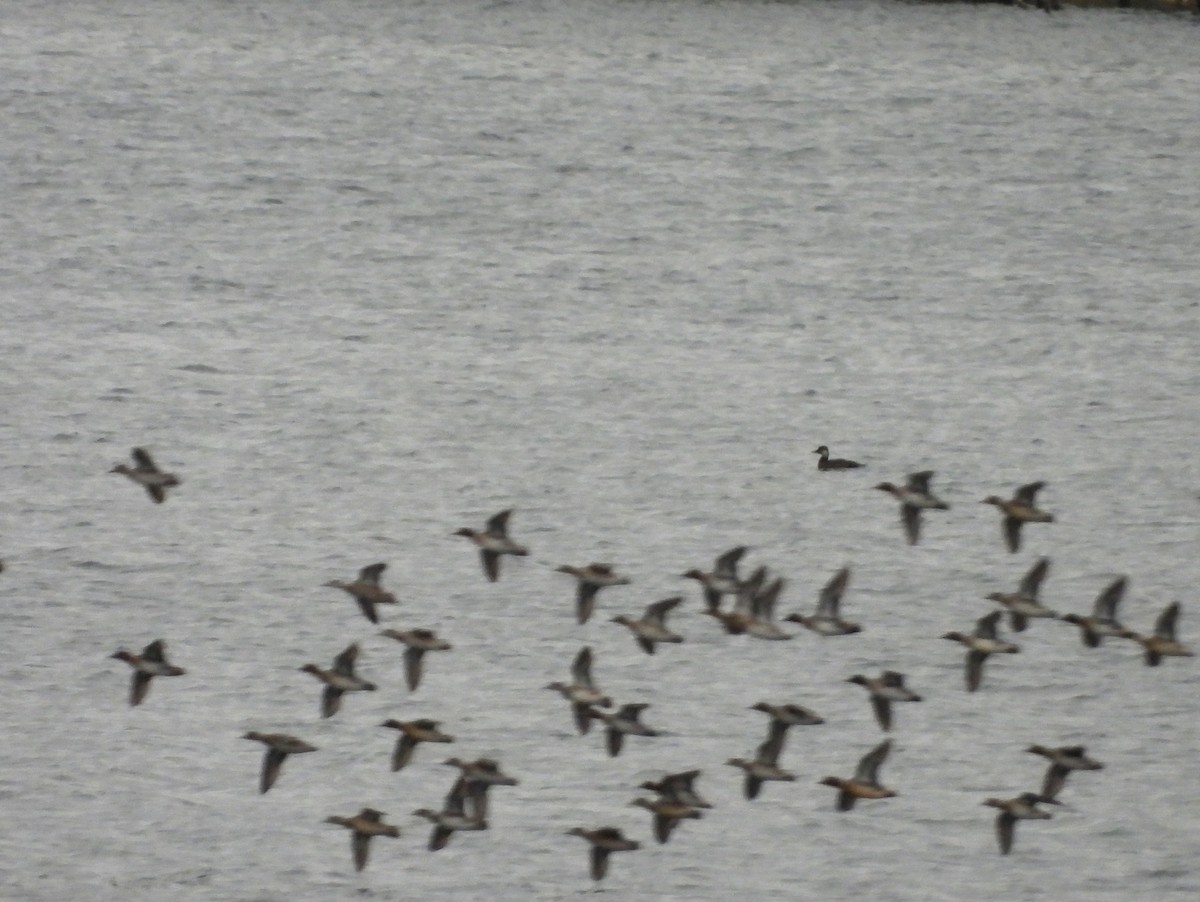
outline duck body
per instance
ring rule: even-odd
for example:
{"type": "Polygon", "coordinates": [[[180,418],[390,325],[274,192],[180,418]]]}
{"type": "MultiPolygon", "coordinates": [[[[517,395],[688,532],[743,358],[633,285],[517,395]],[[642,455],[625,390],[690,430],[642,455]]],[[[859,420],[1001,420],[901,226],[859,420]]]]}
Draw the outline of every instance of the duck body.
{"type": "Polygon", "coordinates": [[[998,508],[1003,515],[1002,525],[1005,542],[1009,551],[1015,553],[1020,549],[1021,528],[1025,523],[1054,521],[1053,515],[1039,509],[1035,505],[1036,494],[1045,486],[1045,482],[1039,481],[1019,487],[1013,498],[1006,500],[994,495],[988,496],[982,503],[990,504],[998,508]]]}
{"type": "Polygon", "coordinates": [[[527,556],[529,552],[526,547],[515,542],[508,536],[508,521],[513,511],[511,507],[496,514],[488,520],[484,530],[480,531],[465,527],[456,531],[454,535],[468,538],[479,548],[484,572],[489,582],[497,582],[500,572],[500,560],[503,555],[520,556],[527,556]]]}
{"type": "Polygon", "coordinates": [[[837,810],[844,812],[851,810],[859,799],[873,800],[894,797],[898,793],[881,785],[878,778],[878,770],[889,754],[891,746],[891,739],[882,742],[860,760],[854,778],[824,777],[819,784],[838,788],[837,810]]]}
{"type": "Polygon", "coordinates": [[[161,471],[155,464],[150,454],[144,448],[135,448],[131,451],[135,466],[131,467],[125,464],[117,464],[109,472],[124,475],[145,489],[154,503],[160,504],[166,499],[166,489],[180,485],[180,479],[174,474],[161,471]]]}
{"type": "Polygon", "coordinates": [[[356,815],[351,817],[331,816],[326,818],[324,822],[342,826],[352,831],[351,840],[353,862],[356,871],[363,871],[368,861],[370,839],[375,836],[399,837],[400,833],[399,829],[382,821],[383,812],[369,808],[364,808],[356,815]]]}
{"type": "Polygon", "coordinates": [[[821,444],[813,453],[820,455],[818,460],[817,467],[819,471],[841,471],[863,467],[864,465],[856,461],[846,459],[830,458],[830,452],[827,446],[821,444]]]}
{"type": "Polygon", "coordinates": [[[142,703],[148,693],[152,678],[180,676],[186,673],[184,669],[168,663],[165,652],[166,646],[164,640],[155,640],[146,646],[140,654],[134,654],[122,649],[114,653],[111,658],[124,661],[133,668],[129,699],[130,706],[136,706],[142,703]]]}
{"type": "Polygon", "coordinates": [[[317,748],[293,736],[285,734],[268,734],[252,731],[244,734],[243,739],[258,741],[266,746],[259,786],[261,794],[266,794],[276,781],[283,763],[289,755],[314,752],[317,748]]]}

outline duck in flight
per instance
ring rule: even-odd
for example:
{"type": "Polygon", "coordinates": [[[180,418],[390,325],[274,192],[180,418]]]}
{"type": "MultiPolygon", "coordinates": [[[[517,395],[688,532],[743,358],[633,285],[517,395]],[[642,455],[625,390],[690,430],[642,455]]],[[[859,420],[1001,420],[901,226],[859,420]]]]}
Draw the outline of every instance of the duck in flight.
{"type": "Polygon", "coordinates": [[[675,596],[651,604],[646,607],[642,618],[636,620],[623,615],[612,618],[612,622],[622,624],[632,631],[639,646],[648,654],[654,654],[657,643],[680,643],[684,641],[682,637],[666,628],[665,621],[668,613],[680,604],[683,600],[682,596],[675,596]]]}
{"type": "Polygon", "coordinates": [[[1003,611],[996,610],[978,620],[974,631],[970,636],[959,632],[947,632],[942,638],[956,641],[967,647],[966,664],[966,684],[968,692],[976,692],[981,682],[984,662],[990,655],[999,653],[1008,654],[1018,653],[1020,649],[1017,645],[998,639],[997,626],[1003,611]]]}
{"type": "Polygon", "coordinates": [[[1034,793],[1025,792],[1014,798],[1005,800],[992,798],[986,800],[981,804],[1001,810],[994,822],[1001,855],[1006,855],[1010,853],[1013,844],[1016,821],[1023,819],[1049,819],[1051,814],[1036,808],[1037,803],[1062,804],[1051,798],[1047,798],[1034,793]]]}
{"type": "Polygon", "coordinates": [[[1132,639],[1142,645],[1145,651],[1145,663],[1149,666],[1158,666],[1162,658],[1168,656],[1190,657],[1194,655],[1193,651],[1176,639],[1176,624],[1180,610],[1180,603],[1176,601],[1166,607],[1156,620],[1153,635],[1144,636],[1132,630],[1123,630],[1122,636],[1132,639]]]}
{"type": "Polygon", "coordinates": [[[156,504],[160,504],[166,499],[166,489],[180,485],[180,479],[174,474],[161,471],[155,464],[150,454],[143,448],[138,447],[131,449],[135,467],[130,467],[124,463],[115,465],[109,472],[122,474],[143,487],[156,504]]]}
{"type": "Polygon", "coordinates": [[[131,653],[123,649],[117,651],[110,657],[127,662],[133,669],[129,700],[131,706],[138,706],[147,695],[152,678],[159,676],[177,676],[186,674],[185,670],[169,663],[166,656],[164,640],[155,640],[146,646],[140,655],[131,653]]]}
{"type": "Polygon", "coordinates": [[[576,614],[578,624],[585,624],[590,618],[593,612],[597,593],[604,587],[630,584],[629,578],[616,574],[609,563],[592,563],[583,567],[565,565],[558,567],[556,572],[562,572],[574,576],[577,581],[576,614]]]}
{"type": "Polygon", "coordinates": [[[1036,493],[1046,485],[1042,480],[1018,487],[1013,499],[1006,500],[992,494],[981,502],[996,506],[1003,515],[1003,533],[1008,550],[1013,553],[1019,551],[1021,539],[1021,528],[1025,523],[1038,522],[1053,522],[1053,515],[1037,508],[1035,502],[1036,493]]]}
{"type": "Polygon", "coordinates": [[[381,587],[380,580],[387,567],[387,563],[377,563],[363,567],[360,571],[358,579],[349,583],[333,579],[323,585],[340,589],[354,598],[362,613],[370,622],[375,624],[379,622],[376,605],[397,603],[395,596],[381,587]]]}
{"type": "Polygon", "coordinates": [[[870,752],[863,756],[858,765],[854,777],[847,779],[835,777],[825,777],[819,784],[838,788],[837,810],[844,812],[852,809],[858,799],[881,799],[897,796],[896,792],[881,785],[878,776],[879,769],[891,750],[891,739],[881,743],[870,752]]]}
{"type": "Polygon", "coordinates": [[[832,636],[852,634],[862,631],[859,624],[842,619],[839,612],[841,599],[847,586],[850,573],[849,567],[844,567],[831,578],[822,589],[819,596],[817,609],[814,615],[808,616],[797,613],[789,614],[784,620],[798,623],[823,636],[832,636]]]}
{"type": "Polygon", "coordinates": [[[528,549],[512,540],[508,534],[508,521],[513,511],[511,507],[496,514],[488,520],[484,530],[480,531],[465,527],[456,531],[454,535],[468,538],[479,548],[484,572],[489,582],[497,582],[500,571],[500,559],[502,555],[523,556],[528,555],[528,549]]]}
{"type": "Polygon", "coordinates": [[[359,645],[351,644],[336,657],[331,669],[325,670],[314,664],[307,664],[299,670],[312,674],[325,684],[321,702],[321,717],[326,718],[331,717],[339,710],[343,693],[351,691],[376,691],[376,685],[357,676],[354,665],[359,653],[359,645]]]}
{"type": "Polygon", "coordinates": [[[326,818],[325,822],[342,826],[352,831],[351,842],[353,860],[356,871],[363,871],[368,861],[370,839],[375,836],[399,837],[400,833],[399,829],[382,821],[383,812],[370,808],[363,808],[358,815],[351,817],[331,816],[326,818]]]}
{"type": "Polygon", "coordinates": [[[244,734],[243,738],[260,742],[266,746],[260,777],[260,793],[265,794],[276,782],[282,766],[289,755],[317,751],[315,747],[293,736],[285,734],[268,734],[252,731],[244,734]]]}
{"type": "Polygon", "coordinates": [[[703,588],[707,610],[711,611],[719,609],[722,595],[736,594],[742,584],[737,571],[739,562],[747,550],[747,546],[737,546],[717,557],[712,572],[705,572],[698,569],[692,569],[682,574],[682,578],[695,579],[703,588]]]}
{"type": "Polygon", "coordinates": [[[1002,605],[1008,610],[1011,628],[1016,632],[1025,631],[1029,618],[1058,618],[1057,613],[1041,604],[1038,598],[1040,587],[1048,571],[1050,559],[1042,556],[1029,570],[1022,579],[1015,593],[1007,593],[993,592],[986,596],[987,599],[1002,605]]]}
{"type": "Polygon", "coordinates": [[[929,482],[934,475],[934,471],[921,471],[908,475],[905,486],[897,486],[889,482],[878,483],[874,488],[889,493],[900,502],[902,519],[908,544],[915,545],[919,541],[921,525],[921,511],[929,509],[948,510],[949,506],[930,491],[929,482]]]}

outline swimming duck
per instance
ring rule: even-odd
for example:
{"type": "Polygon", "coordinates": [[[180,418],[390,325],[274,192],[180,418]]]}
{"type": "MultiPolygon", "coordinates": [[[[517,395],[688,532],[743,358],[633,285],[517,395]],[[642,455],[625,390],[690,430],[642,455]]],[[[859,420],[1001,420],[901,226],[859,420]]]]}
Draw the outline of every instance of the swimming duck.
{"type": "Polygon", "coordinates": [[[384,813],[371,808],[363,808],[358,815],[351,817],[330,816],[325,819],[325,823],[337,824],[352,831],[351,842],[353,858],[356,871],[362,871],[367,864],[369,851],[369,841],[374,836],[398,837],[401,833],[397,827],[383,823],[381,819],[384,813]]]}
{"type": "Polygon", "coordinates": [[[891,702],[918,702],[922,700],[921,696],[908,689],[904,684],[904,676],[900,673],[889,670],[883,672],[879,678],[871,678],[861,675],[854,675],[847,681],[862,686],[868,690],[876,718],[883,732],[891,731],[891,702]]]}
{"type": "Polygon", "coordinates": [[[646,702],[622,705],[615,713],[602,712],[592,708],[588,708],[588,716],[595,719],[603,720],[607,726],[606,735],[606,747],[610,757],[616,757],[620,753],[625,735],[658,736],[660,732],[643,724],[640,719],[641,712],[650,706],[646,702]]]}
{"type": "Polygon", "coordinates": [[[177,486],[181,483],[176,475],[159,470],[148,452],[142,448],[133,448],[131,453],[136,466],[132,468],[125,464],[117,464],[108,472],[123,474],[146,490],[154,502],[160,504],[165,500],[167,488],[177,486]]]}
{"type": "Polygon", "coordinates": [[[763,782],[768,781],[795,781],[795,775],[778,767],[778,761],[786,735],[786,727],[777,720],[772,720],[768,739],[758,747],[753,759],[732,758],[727,760],[726,765],[737,767],[744,771],[744,795],[749,800],[755,799],[759,793],[763,782]]]}
{"type": "Polygon", "coordinates": [[[810,617],[797,613],[789,614],[784,620],[798,623],[823,636],[833,636],[857,633],[862,630],[859,624],[843,620],[839,615],[840,602],[848,583],[850,572],[849,567],[843,567],[829,580],[820,593],[816,613],[810,617]]]}
{"type": "Polygon", "coordinates": [[[719,621],[728,634],[737,635],[744,633],[754,618],[754,607],[767,575],[767,568],[759,566],[750,577],[739,585],[736,591],[736,599],[730,611],[722,611],[718,606],[708,607],[703,613],[719,621]]]}
{"type": "Polygon", "coordinates": [[[545,688],[557,691],[572,703],[574,719],[578,730],[582,735],[588,733],[591,725],[591,719],[588,712],[592,706],[612,707],[612,699],[596,688],[591,675],[593,655],[590,647],[584,647],[575,657],[571,669],[573,682],[569,684],[555,682],[548,684],[545,688]]]}
{"type": "Polygon", "coordinates": [[[697,569],[692,569],[682,574],[682,578],[689,578],[698,581],[703,588],[707,609],[711,611],[719,608],[720,600],[723,595],[736,593],[741,583],[737,571],[738,563],[747,550],[747,546],[737,546],[722,554],[716,559],[713,570],[707,573],[697,569]]]}
{"type": "Polygon", "coordinates": [[[1123,630],[1122,635],[1135,641],[1142,645],[1145,651],[1145,663],[1149,666],[1158,666],[1164,656],[1195,656],[1191,650],[1176,639],[1176,624],[1180,609],[1180,602],[1174,602],[1164,609],[1156,620],[1153,635],[1147,637],[1130,630],[1123,630]]]}
{"type": "Polygon", "coordinates": [[[860,760],[853,779],[845,779],[834,777],[827,777],[821,780],[819,784],[839,788],[837,810],[845,812],[852,809],[857,799],[880,799],[894,797],[897,793],[880,785],[878,778],[878,769],[890,753],[891,739],[884,741],[860,760]]]}
{"type": "Polygon", "coordinates": [[[821,444],[813,453],[820,455],[818,462],[818,470],[821,471],[850,469],[863,467],[864,465],[856,461],[844,459],[829,459],[830,452],[827,446],[821,444]]]}
{"type": "Polygon", "coordinates": [[[1085,746],[1046,747],[1039,745],[1031,745],[1026,752],[1040,755],[1051,762],[1044,779],[1041,795],[1043,800],[1055,799],[1063,787],[1071,771],[1076,770],[1103,770],[1103,764],[1087,756],[1085,746]]]}
{"type": "Polygon", "coordinates": [[[112,654],[111,658],[125,661],[133,668],[133,672],[129,700],[131,706],[138,706],[147,695],[152,677],[160,676],[178,676],[187,673],[184,669],[170,664],[166,658],[164,640],[155,640],[146,646],[139,656],[122,649],[112,654]]]}
{"type": "Polygon", "coordinates": [[[983,664],[989,655],[1000,653],[1009,654],[1019,653],[1020,648],[1014,644],[999,639],[997,633],[997,624],[1003,612],[996,610],[978,620],[975,630],[970,636],[957,632],[948,632],[941,637],[959,642],[968,648],[966,659],[966,683],[968,692],[975,692],[981,683],[983,664]]]}
{"type": "Polygon", "coordinates": [[[873,488],[887,492],[900,501],[902,518],[908,543],[914,545],[919,541],[922,509],[948,510],[949,506],[931,493],[928,482],[934,476],[934,471],[922,471],[908,475],[905,487],[898,487],[889,482],[880,483],[873,488]]]}
{"type": "Polygon", "coordinates": [[[452,647],[450,643],[436,635],[434,631],[426,629],[417,629],[405,631],[390,629],[382,631],[380,635],[391,638],[407,646],[404,654],[406,681],[409,691],[415,691],[420,682],[423,668],[423,659],[426,652],[450,650],[452,647]]]}
{"type": "Polygon", "coordinates": [[[484,571],[489,581],[494,582],[498,580],[501,555],[528,556],[528,549],[510,539],[507,530],[508,520],[514,510],[510,508],[496,514],[488,520],[485,528],[482,532],[467,528],[458,529],[453,535],[469,538],[479,547],[484,571]]]}
{"type": "Polygon", "coordinates": [[[770,640],[791,640],[793,636],[782,631],[775,622],[774,611],[777,600],[786,582],[780,576],[752,597],[751,617],[744,630],[746,634],[755,638],[770,640]]]}
{"type": "Polygon", "coordinates": [[[617,827],[604,827],[592,830],[577,827],[567,831],[567,835],[579,836],[591,844],[590,863],[590,872],[593,880],[598,881],[606,877],[609,855],[614,852],[637,850],[641,846],[638,842],[626,839],[617,827]]]}
{"type": "Polygon", "coordinates": [[[574,576],[578,582],[576,611],[578,624],[584,624],[590,619],[594,608],[596,595],[600,589],[608,586],[625,585],[630,584],[630,579],[615,573],[609,563],[592,563],[584,567],[576,567],[569,565],[564,565],[557,568],[556,572],[562,572],[574,576]]]}
{"type": "Polygon", "coordinates": [[[424,742],[449,743],[454,741],[454,737],[440,730],[438,721],[426,718],[405,722],[389,719],[379,726],[397,730],[401,733],[396,742],[391,758],[391,771],[398,771],[409,763],[418,744],[424,742]]]}
{"type": "Polygon", "coordinates": [[[1053,522],[1054,516],[1035,507],[1035,497],[1039,490],[1044,487],[1045,482],[1039,481],[1019,487],[1012,499],[1006,500],[994,495],[989,496],[981,502],[996,506],[1004,515],[1003,523],[1004,537],[1009,551],[1015,553],[1020,549],[1020,531],[1023,524],[1030,522],[1053,522]]]}
{"type": "Polygon", "coordinates": [[[492,786],[516,786],[520,781],[504,773],[495,759],[481,758],[469,762],[455,757],[443,761],[444,765],[457,767],[465,784],[467,798],[470,804],[472,816],[486,821],[488,810],[488,792],[492,786]]]}
{"type": "Polygon", "coordinates": [[[700,795],[694,787],[694,783],[700,774],[701,770],[690,771],[668,774],[658,781],[646,781],[639,784],[639,788],[655,792],[665,799],[695,808],[709,809],[714,807],[700,795]]]}
{"type": "Polygon", "coordinates": [[[379,604],[393,604],[397,603],[393,594],[382,589],[379,579],[387,567],[387,563],[377,563],[362,568],[356,581],[348,583],[334,579],[323,585],[343,590],[354,598],[364,616],[372,623],[379,623],[375,606],[379,604]]]}
{"type": "Polygon", "coordinates": [[[1050,559],[1042,556],[1030,569],[1022,579],[1016,593],[991,593],[985,598],[1005,606],[1009,612],[1011,628],[1015,631],[1022,631],[1026,628],[1028,619],[1042,617],[1057,618],[1059,614],[1042,605],[1038,600],[1040,586],[1048,570],[1050,559]]]}
{"type": "Polygon", "coordinates": [[[275,783],[283,763],[289,755],[317,751],[315,747],[293,736],[282,734],[268,734],[252,731],[246,733],[242,738],[263,743],[266,747],[260,778],[260,793],[265,794],[275,783]]]}
{"type": "Polygon", "coordinates": [[[446,798],[440,811],[424,808],[414,810],[413,815],[425,818],[434,824],[428,843],[428,849],[433,852],[444,848],[456,831],[475,830],[484,830],[488,828],[486,820],[474,814],[468,815],[464,809],[468,793],[466,780],[460,776],[453,785],[446,798]]]}
{"type": "Polygon", "coordinates": [[[1116,617],[1116,611],[1127,587],[1127,578],[1123,576],[1116,579],[1103,590],[1095,600],[1092,616],[1084,616],[1072,614],[1063,615],[1060,620],[1080,626],[1081,638],[1086,647],[1094,648],[1100,645],[1105,636],[1128,638],[1128,631],[1119,622],[1116,617]]]}
{"type": "Polygon", "coordinates": [[[321,705],[321,717],[327,718],[336,714],[340,707],[342,693],[350,691],[374,691],[377,687],[372,683],[358,677],[355,672],[354,664],[359,652],[358,644],[351,644],[335,658],[332,669],[324,670],[313,664],[308,664],[299,669],[303,672],[310,673],[325,684],[321,705]]]}
{"type": "Polygon", "coordinates": [[[683,601],[682,596],[675,596],[651,604],[646,607],[642,618],[637,621],[623,615],[612,618],[612,622],[624,625],[632,631],[639,646],[648,654],[654,654],[656,644],[661,642],[674,643],[682,643],[683,638],[667,629],[665,623],[666,615],[683,601]]]}
{"type": "Polygon", "coordinates": [[[655,800],[644,798],[638,798],[631,802],[632,806],[641,807],[655,814],[653,822],[655,837],[660,844],[665,844],[668,840],[673,829],[684,819],[698,819],[702,818],[702,812],[692,806],[668,799],[660,798],[655,800]]]}
{"type": "Polygon", "coordinates": [[[995,828],[1001,854],[1007,855],[1011,850],[1014,837],[1016,821],[1020,819],[1048,819],[1052,817],[1049,813],[1036,808],[1037,803],[1062,804],[1053,799],[1026,792],[1014,798],[1005,800],[990,798],[984,801],[983,805],[1001,809],[995,820],[995,828]]]}

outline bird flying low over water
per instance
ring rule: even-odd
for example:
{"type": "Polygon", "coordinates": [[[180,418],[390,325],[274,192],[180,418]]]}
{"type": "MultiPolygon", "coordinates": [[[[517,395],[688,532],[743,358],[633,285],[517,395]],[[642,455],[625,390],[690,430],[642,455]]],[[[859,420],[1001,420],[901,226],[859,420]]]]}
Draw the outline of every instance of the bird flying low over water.
{"type": "Polygon", "coordinates": [[[1001,855],[1008,855],[1013,845],[1016,821],[1022,819],[1049,819],[1052,815],[1037,808],[1037,803],[1062,804],[1051,798],[1047,798],[1034,793],[1026,792],[1014,798],[1005,800],[992,798],[986,800],[981,804],[999,809],[1000,813],[996,816],[995,827],[1001,855]]]}
{"type": "Polygon", "coordinates": [[[369,841],[374,836],[398,837],[401,833],[397,827],[382,822],[383,812],[370,808],[362,808],[358,815],[351,817],[331,816],[326,818],[324,822],[342,826],[352,831],[351,842],[353,860],[356,871],[362,871],[367,864],[369,853],[369,841]]]}
{"type": "Polygon", "coordinates": [[[667,798],[652,799],[638,798],[632,801],[631,805],[644,808],[654,814],[653,825],[655,837],[660,844],[664,844],[668,841],[673,830],[683,819],[698,819],[702,818],[702,812],[695,807],[667,798]]]}
{"type": "Polygon", "coordinates": [[[701,774],[700,769],[664,775],[659,781],[646,781],[640,784],[639,788],[658,793],[661,797],[696,808],[708,809],[714,807],[699,794],[694,785],[695,781],[701,774]]]}
{"type": "Polygon", "coordinates": [[[641,845],[636,841],[626,839],[618,828],[606,827],[590,830],[578,827],[566,832],[567,834],[583,838],[591,845],[590,860],[590,873],[593,880],[598,881],[604,878],[607,873],[609,855],[614,852],[638,850],[641,845]]]}
{"type": "Polygon", "coordinates": [[[285,734],[268,734],[252,731],[247,733],[241,738],[258,741],[266,746],[260,777],[260,793],[264,794],[273,786],[288,755],[317,751],[315,747],[293,736],[285,734]]]}
{"type": "Polygon", "coordinates": [[[428,843],[428,850],[435,851],[443,849],[456,831],[486,830],[489,826],[484,818],[466,812],[466,800],[468,795],[467,782],[461,777],[455,781],[446,797],[441,810],[422,808],[414,811],[413,815],[425,818],[434,825],[428,843]]]}
{"type": "Polygon", "coordinates": [[[343,693],[351,691],[375,691],[376,685],[357,676],[354,665],[359,653],[359,645],[351,644],[336,657],[332,668],[326,671],[314,664],[307,664],[299,670],[312,674],[325,684],[321,704],[321,717],[326,718],[331,717],[339,710],[343,693]]]}
{"type": "Polygon", "coordinates": [[[1038,599],[1040,586],[1046,575],[1050,562],[1049,558],[1041,557],[1029,570],[1022,579],[1016,593],[1007,593],[993,592],[985,597],[989,600],[1002,604],[1009,612],[1011,629],[1019,632],[1025,629],[1029,618],[1058,618],[1057,613],[1042,605],[1038,599]]]}
{"type": "Polygon", "coordinates": [[[1045,482],[1039,481],[1018,487],[1013,499],[1007,500],[991,494],[981,502],[995,506],[1003,513],[1003,529],[1005,541],[1009,551],[1015,553],[1020,549],[1021,528],[1023,524],[1033,522],[1053,522],[1054,516],[1035,507],[1035,497],[1039,490],[1045,486],[1045,482]]]}
{"type": "Polygon", "coordinates": [[[755,610],[767,576],[767,567],[760,566],[744,581],[738,584],[734,603],[729,611],[720,610],[719,605],[711,605],[702,612],[718,621],[726,632],[732,635],[744,634],[755,617],[755,610]]]}
{"type": "Polygon", "coordinates": [[[823,636],[831,636],[853,634],[861,631],[861,625],[841,619],[839,612],[841,599],[848,584],[851,569],[844,567],[836,573],[824,586],[819,596],[817,609],[814,615],[808,616],[797,613],[789,614],[784,620],[798,623],[823,636]]]}
{"type": "Polygon", "coordinates": [[[567,684],[558,681],[548,684],[545,688],[557,691],[572,704],[573,715],[579,734],[589,733],[592,718],[589,713],[592,706],[611,707],[612,699],[597,689],[591,675],[593,656],[591,647],[583,647],[575,657],[571,670],[573,683],[567,684]]]}
{"type": "Polygon", "coordinates": [[[921,696],[910,690],[904,685],[904,676],[897,671],[884,671],[879,678],[871,678],[861,675],[854,675],[847,681],[865,687],[869,693],[874,712],[881,729],[886,732],[890,730],[892,720],[891,709],[892,702],[918,702],[922,700],[921,696]]]}
{"type": "Polygon", "coordinates": [[[518,780],[502,771],[498,762],[489,758],[480,758],[473,761],[467,761],[454,757],[443,761],[444,765],[458,767],[465,785],[468,805],[468,813],[475,818],[486,820],[488,811],[488,792],[492,786],[515,786],[519,784],[518,780]]]}
{"type": "Polygon", "coordinates": [[[780,629],[775,620],[775,607],[779,596],[786,583],[782,577],[778,577],[752,596],[751,615],[744,629],[745,634],[752,637],[767,640],[789,640],[794,637],[780,629]]]}
{"type": "Polygon", "coordinates": [[[595,719],[603,720],[606,725],[606,747],[610,757],[616,757],[621,752],[625,735],[634,735],[651,737],[660,735],[659,731],[651,728],[642,723],[640,719],[641,712],[650,706],[646,703],[634,703],[621,706],[615,713],[610,713],[588,708],[588,716],[595,719]]]}
{"type": "Polygon", "coordinates": [[[121,648],[110,657],[127,662],[133,669],[129,700],[131,706],[138,706],[147,695],[152,678],[158,676],[177,676],[186,674],[185,670],[169,663],[166,658],[165,645],[164,640],[156,640],[146,646],[140,655],[134,654],[121,648]]]}
{"type": "Polygon", "coordinates": [[[1098,761],[1088,757],[1084,746],[1047,747],[1039,745],[1031,745],[1025,752],[1036,754],[1050,761],[1050,765],[1044,778],[1041,794],[1043,800],[1055,799],[1063,788],[1070,773],[1075,770],[1100,770],[1105,766],[1098,761]]]}
{"type": "Polygon", "coordinates": [[[874,488],[889,493],[900,502],[902,519],[908,544],[915,545],[919,541],[921,525],[921,511],[927,509],[948,510],[950,506],[934,495],[929,488],[929,481],[934,476],[934,471],[921,471],[908,475],[905,486],[896,486],[889,482],[878,483],[874,488]]]}
{"type": "Polygon", "coordinates": [[[584,567],[565,565],[558,567],[556,572],[562,572],[574,576],[577,581],[577,601],[576,606],[577,622],[582,625],[589,620],[594,609],[596,594],[604,587],[630,584],[630,579],[615,573],[609,563],[592,563],[584,567]]]}
{"type": "Polygon", "coordinates": [[[528,549],[510,539],[507,528],[508,521],[513,511],[511,507],[496,514],[488,520],[484,530],[480,531],[465,527],[456,531],[454,535],[469,538],[480,550],[483,569],[488,580],[494,582],[498,581],[500,570],[500,559],[502,555],[524,556],[528,555],[528,549]]]}
{"type": "Polygon", "coordinates": [[[709,611],[718,610],[722,596],[737,593],[741,583],[737,570],[738,563],[747,550],[747,546],[737,546],[717,557],[712,572],[705,572],[698,569],[692,569],[682,574],[682,578],[689,578],[698,581],[704,590],[706,606],[709,611]]]}
{"type": "Polygon", "coordinates": [[[401,735],[397,738],[391,758],[391,768],[393,772],[400,770],[410,762],[417,746],[423,742],[449,743],[454,741],[454,737],[440,730],[439,722],[431,719],[423,718],[411,721],[386,720],[380,726],[400,731],[401,735]]]}
{"type": "Polygon", "coordinates": [[[977,690],[981,682],[984,662],[992,654],[1014,654],[1020,651],[1018,646],[998,638],[997,625],[1003,611],[997,610],[978,619],[974,632],[969,636],[959,632],[947,632],[941,638],[957,641],[967,647],[965,676],[967,689],[971,693],[977,690]]]}
{"type": "Polygon", "coordinates": [[[108,472],[123,474],[144,488],[154,502],[160,504],[165,500],[167,488],[178,486],[181,482],[175,474],[163,472],[156,466],[151,456],[145,449],[139,447],[132,449],[132,456],[135,464],[132,468],[125,464],[117,464],[108,472]]]}
{"type": "Polygon", "coordinates": [[[1081,639],[1087,647],[1094,648],[1101,645],[1104,637],[1116,637],[1129,638],[1129,632],[1117,619],[1116,612],[1126,590],[1128,582],[1127,578],[1123,576],[1117,578],[1100,593],[1094,602],[1093,613],[1089,616],[1071,614],[1063,615],[1060,619],[1064,622],[1071,623],[1081,628],[1081,639]]]}
{"type": "Polygon", "coordinates": [[[1154,627],[1154,633],[1150,636],[1144,636],[1132,630],[1123,630],[1121,636],[1132,639],[1142,645],[1145,651],[1145,663],[1149,666],[1158,666],[1164,656],[1179,657],[1194,657],[1194,652],[1176,639],[1176,624],[1180,610],[1180,602],[1174,602],[1164,609],[1156,620],[1154,627]]]}
{"type": "Polygon", "coordinates": [[[358,579],[349,583],[337,580],[332,580],[324,584],[327,587],[337,588],[346,592],[354,598],[364,616],[372,623],[379,623],[376,607],[379,604],[397,604],[396,599],[393,594],[383,589],[380,584],[381,576],[387,567],[387,563],[377,563],[363,567],[360,571],[358,579]]]}
{"type": "Polygon", "coordinates": [[[894,797],[897,793],[880,785],[878,777],[878,770],[889,754],[891,746],[891,739],[881,743],[861,759],[853,778],[826,777],[820,781],[821,785],[831,786],[839,789],[837,809],[844,812],[851,810],[858,799],[880,799],[894,797]]]}
{"type": "Polygon", "coordinates": [[[388,629],[379,634],[395,640],[407,646],[404,654],[406,683],[410,691],[415,691],[419,686],[423,671],[423,660],[426,652],[451,650],[453,645],[437,636],[434,631],[427,629],[400,630],[388,629]]]}
{"type": "Polygon", "coordinates": [[[648,605],[641,619],[635,620],[624,615],[611,618],[612,622],[622,624],[631,630],[639,646],[648,654],[654,654],[656,643],[682,643],[684,638],[666,628],[665,621],[668,613],[683,601],[682,596],[675,596],[648,605]]]}
{"type": "Polygon", "coordinates": [[[727,765],[737,767],[744,772],[744,794],[747,800],[756,799],[764,781],[778,781],[793,782],[796,778],[794,774],[782,769],[778,763],[786,735],[786,725],[781,721],[772,719],[768,738],[757,748],[754,759],[733,758],[726,760],[727,765]]]}

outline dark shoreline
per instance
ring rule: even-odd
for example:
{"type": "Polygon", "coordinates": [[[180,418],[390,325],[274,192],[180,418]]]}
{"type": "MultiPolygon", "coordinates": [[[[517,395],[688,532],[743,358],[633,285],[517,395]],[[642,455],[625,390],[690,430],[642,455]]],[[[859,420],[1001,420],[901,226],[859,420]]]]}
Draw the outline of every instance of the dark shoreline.
{"type": "Polygon", "coordinates": [[[965,2],[979,4],[999,4],[1026,7],[1032,9],[1043,9],[1048,5],[1053,9],[1061,9],[1067,7],[1112,9],[1130,9],[1177,13],[1200,13],[1200,0],[920,0],[920,2],[937,3],[950,3],[965,2]]]}

